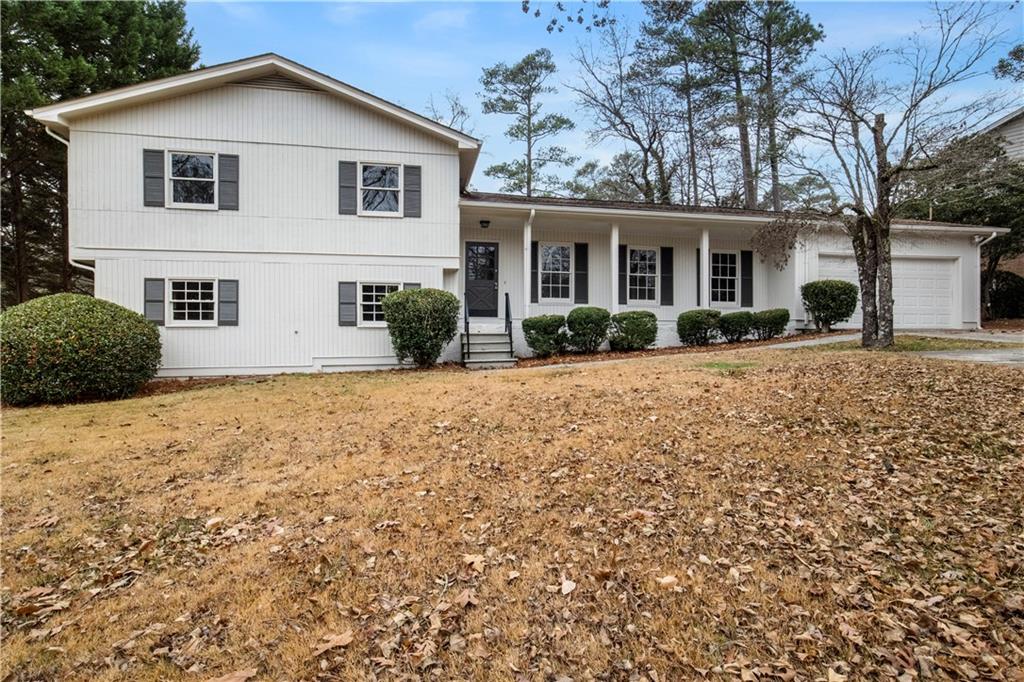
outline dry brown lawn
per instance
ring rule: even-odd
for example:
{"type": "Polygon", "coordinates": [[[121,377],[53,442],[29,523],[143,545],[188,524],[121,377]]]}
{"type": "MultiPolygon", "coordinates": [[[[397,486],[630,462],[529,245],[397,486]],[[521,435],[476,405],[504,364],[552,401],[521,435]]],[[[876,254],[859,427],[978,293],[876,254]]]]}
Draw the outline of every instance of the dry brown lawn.
{"type": "Polygon", "coordinates": [[[401,679],[543,680],[826,679],[1022,679],[1024,675],[1024,370],[877,353],[798,353],[763,350],[485,373],[455,371],[283,377],[109,403],[4,411],[2,471],[2,602],[4,623],[1,678],[13,680],[401,679]]]}

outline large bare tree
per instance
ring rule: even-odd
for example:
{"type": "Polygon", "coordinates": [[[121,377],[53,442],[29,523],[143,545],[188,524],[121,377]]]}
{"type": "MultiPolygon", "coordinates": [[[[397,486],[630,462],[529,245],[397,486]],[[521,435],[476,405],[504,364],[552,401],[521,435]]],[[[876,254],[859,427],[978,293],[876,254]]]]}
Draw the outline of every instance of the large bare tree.
{"type": "Polygon", "coordinates": [[[677,117],[671,110],[674,99],[657,72],[652,73],[634,60],[632,42],[628,32],[617,25],[611,25],[600,32],[600,55],[595,54],[592,46],[579,46],[575,58],[581,72],[580,83],[567,85],[577,95],[579,103],[592,119],[591,138],[596,142],[613,139],[625,142],[636,154],[639,164],[637,176],[644,201],[655,203],[671,203],[673,187],[681,166],[673,151],[672,138],[677,117]]]}
{"type": "Polygon", "coordinates": [[[765,227],[758,239],[758,251],[775,258],[795,242],[800,231],[814,227],[838,227],[850,238],[858,267],[863,318],[862,341],[865,348],[893,344],[893,320],[891,224],[907,194],[904,190],[915,174],[941,168],[940,151],[948,142],[992,113],[1001,104],[995,95],[969,98],[955,97],[952,88],[985,73],[985,59],[1001,40],[994,17],[1000,8],[978,3],[932,5],[932,23],[922,27],[903,48],[894,49],[873,48],[858,54],[845,53],[825,58],[816,78],[804,86],[798,104],[800,114],[792,131],[804,144],[802,161],[798,162],[804,172],[829,183],[841,198],[838,207],[816,221],[780,219],[765,227]]]}

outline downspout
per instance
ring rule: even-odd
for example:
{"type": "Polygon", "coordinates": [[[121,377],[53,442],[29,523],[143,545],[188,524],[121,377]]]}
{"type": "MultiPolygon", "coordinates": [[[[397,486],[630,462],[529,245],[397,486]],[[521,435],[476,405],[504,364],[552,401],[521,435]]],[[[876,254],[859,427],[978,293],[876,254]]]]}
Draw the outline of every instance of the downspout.
{"type": "MultiPolygon", "coordinates": [[[[95,274],[95,267],[87,265],[72,259],[69,252],[68,262],[72,266],[95,274]]],[[[66,139],[57,134],[48,127],[50,126],[44,126],[45,132],[51,137],[69,148],[70,146],[69,140],[66,139]]]]}
{"type": "MultiPolygon", "coordinates": [[[[975,245],[977,248],[977,262],[979,277],[979,288],[981,285],[981,280],[980,276],[981,272],[981,247],[995,239],[998,233],[994,231],[987,237],[983,238],[975,237],[975,245]]],[[[981,301],[982,297],[979,291],[978,302],[978,327],[982,329],[982,322],[983,312],[981,308],[981,301]]]]}

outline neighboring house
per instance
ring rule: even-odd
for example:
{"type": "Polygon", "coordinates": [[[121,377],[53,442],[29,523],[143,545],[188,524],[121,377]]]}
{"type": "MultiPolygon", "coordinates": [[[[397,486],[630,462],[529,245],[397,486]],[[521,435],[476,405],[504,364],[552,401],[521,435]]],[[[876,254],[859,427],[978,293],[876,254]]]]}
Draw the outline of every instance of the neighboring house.
{"type": "MultiPolygon", "coordinates": [[[[773,217],[771,212],[522,197],[466,191],[480,151],[480,141],[272,53],[39,108],[28,113],[69,144],[70,257],[75,265],[95,272],[95,295],[138,311],[160,325],[164,351],[162,376],[179,376],[346,370],[396,365],[380,306],[385,294],[406,287],[434,287],[451,291],[465,302],[472,333],[492,346],[475,346],[470,360],[499,360],[508,317],[517,354],[527,354],[519,322],[528,315],[566,312],[579,305],[655,312],[661,326],[658,344],[674,344],[676,315],[701,305],[726,311],[789,308],[795,329],[809,324],[799,300],[799,285],[820,277],[857,278],[849,243],[839,234],[825,234],[799,247],[785,270],[761,262],[750,247],[750,232],[773,217]]],[[[897,327],[958,329],[978,327],[979,240],[992,229],[906,220],[894,229],[895,314],[897,327]]],[[[458,360],[461,346],[455,342],[446,357],[458,360]]]]}
{"type": "MultiPolygon", "coordinates": [[[[993,134],[1000,138],[1007,157],[1012,160],[1024,162],[1024,107],[1021,107],[994,122],[982,130],[980,134],[993,134]]],[[[999,269],[1015,273],[1024,277],[1024,254],[1000,263],[999,269]]]]}

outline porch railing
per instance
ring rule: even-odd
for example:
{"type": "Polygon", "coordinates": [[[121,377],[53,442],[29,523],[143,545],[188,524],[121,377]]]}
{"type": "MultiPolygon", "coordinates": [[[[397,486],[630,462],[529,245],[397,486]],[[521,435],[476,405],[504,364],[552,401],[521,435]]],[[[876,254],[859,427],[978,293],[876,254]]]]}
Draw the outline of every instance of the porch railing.
{"type": "Polygon", "coordinates": [[[464,365],[470,356],[470,328],[468,308],[468,292],[464,292],[463,309],[464,334],[461,342],[462,352],[462,358],[464,365]]]}
{"type": "Polygon", "coordinates": [[[505,292],[504,296],[505,310],[505,329],[510,344],[509,349],[510,355],[513,354],[512,318],[511,313],[510,297],[508,292],[505,292]]]}

